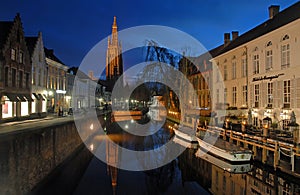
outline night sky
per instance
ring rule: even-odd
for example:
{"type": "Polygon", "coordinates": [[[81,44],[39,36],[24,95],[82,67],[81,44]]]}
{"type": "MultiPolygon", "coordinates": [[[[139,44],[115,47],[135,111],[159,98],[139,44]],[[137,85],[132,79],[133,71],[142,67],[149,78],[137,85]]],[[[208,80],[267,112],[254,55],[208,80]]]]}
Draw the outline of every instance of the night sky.
{"type": "Polygon", "coordinates": [[[223,43],[223,33],[238,30],[240,34],[245,32],[268,19],[268,7],[271,5],[280,5],[280,10],[284,9],[298,1],[292,0],[269,0],[235,1],[213,0],[209,1],[191,0],[153,0],[149,1],[135,0],[127,1],[123,0],[65,1],[50,0],[52,1],[38,1],[28,0],[24,1],[10,0],[1,2],[0,11],[0,20],[5,21],[12,20],[18,11],[21,15],[24,29],[26,36],[36,36],[38,31],[42,31],[45,45],[47,48],[54,49],[57,56],[68,66],[79,66],[83,58],[90,49],[102,39],[110,34],[113,20],[113,16],[117,16],[118,30],[140,25],[162,25],[176,28],[189,34],[199,40],[207,49],[211,49],[223,43]]]}

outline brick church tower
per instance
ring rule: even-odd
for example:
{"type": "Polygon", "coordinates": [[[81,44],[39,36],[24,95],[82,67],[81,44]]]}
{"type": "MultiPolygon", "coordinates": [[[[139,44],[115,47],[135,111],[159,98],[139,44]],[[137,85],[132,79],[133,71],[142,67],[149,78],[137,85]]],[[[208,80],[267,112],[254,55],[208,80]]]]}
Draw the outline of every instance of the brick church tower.
{"type": "Polygon", "coordinates": [[[111,37],[108,37],[108,46],[106,56],[106,80],[116,81],[122,74],[123,72],[123,68],[122,51],[121,44],[118,40],[118,35],[117,28],[116,17],[114,17],[114,19],[112,29],[112,33],[111,37]]]}

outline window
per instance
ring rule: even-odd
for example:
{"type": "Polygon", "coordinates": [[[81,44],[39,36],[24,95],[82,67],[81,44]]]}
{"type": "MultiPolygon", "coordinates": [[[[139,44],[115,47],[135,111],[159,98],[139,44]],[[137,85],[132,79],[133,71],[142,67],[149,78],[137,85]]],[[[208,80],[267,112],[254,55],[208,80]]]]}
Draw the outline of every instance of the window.
{"type": "Polygon", "coordinates": [[[19,63],[23,63],[23,62],[24,58],[23,60],[24,56],[22,51],[20,51],[19,54],[19,63]]]}
{"type": "Polygon", "coordinates": [[[225,64],[224,67],[224,81],[226,81],[228,76],[227,70],[227,66],[225,64]]]}
{"type": "Polygon", "coordinates": [[[257,54],[253,55],[253,74],[259,74],[259,56],[260,55],[257,54]]]}
{"type": "Polygon", "coordinates": [[[290,80],[286,80],[285,82],[284,80],[283,93],[283,98],[284,108],[289,108],[290,106],[290,98],[291,94],[290,85],[290,80]]]}
{"type": "Polygon", "coordinates": [[[232,100],[233,106],[236,106],[237,100],[237,89],[238,88],[234,87],[232,89],[232,100]]]}
{"type": "Polygon", "coordinates": [[[243,92],[242,96],[243,94],[243,105],[247,105],[248,103],[247,90],[247,85],[245,85],[241,88],[243,89],[242,94],[243,92]]]}
{"type": "Polygon", "coordinates": [[[16,87],[16,69],[12,69],[12,87],[16,87]]]}
{"type": "Polygon", "coordinates": [[[236,77],[236,62],[234,62],[236,61],[232,62],[232,79],[235,79],[236,77]]]}
{"type": "Polygon", "coordinates": [[[247,62],[245,58],[243,58],[242,61],[242,77],[246,77],[247,75],[247,62]]]}
{"type": "Polygon", "coordinates": [[[267,94],[267,103],[268,103],[267,107],[272,108],[273,100],[273,83],[268,83],[267,94]]]}
{"type": "Polygon", "coordinates": [[[11,60],[16,60],[16,50],[15,49],[11,49],[11,60]]]}
{"type": "Polygon", "coordinates": [[[224,174],[223,179],[223,189],[225,192],[226,188],[226,176],[224,174]]]}
{"type": "Polygon", "coordinates": [[[23,88],[23,71],[19,71],[19,88],[23,88]]]}
{"type": "Polygon", "coordinates": [[[268,50],[267,52],[266,50],[266,71],[268,71],[272,69],[273,64],[271,63],[273,63],[272,56],[272,50],[268,50]]]}
{"type": "Polygon", "coordinates": [[[289,44],[285,44],[281,46],[281,69],[284,69],[289,67],[290,65],[290,46],[289,44]]]}
{"type": "Polygon", "coordinates": [[[257,85],[259,84],[255,85],[254,92],[254,103],[255,103],[254,107],[259,107],[259,85],[257,85]]]}

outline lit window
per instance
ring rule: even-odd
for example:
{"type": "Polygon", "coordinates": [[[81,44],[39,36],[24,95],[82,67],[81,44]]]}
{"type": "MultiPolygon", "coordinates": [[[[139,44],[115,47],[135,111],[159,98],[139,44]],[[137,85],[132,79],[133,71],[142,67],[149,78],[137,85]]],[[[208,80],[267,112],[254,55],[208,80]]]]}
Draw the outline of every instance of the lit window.
{"type": "Polygon", "coordinates": [[[23,60],[24,56],[22,51],[20,51],[19,54],[19,63],[23,63],[23,60]]]}
{"type": "Polygon", "coordinates": [[[236,106],[237,100],[237,89],[238,88],[234,87],[232,89],[232,100],[233,106],[236,106]]]}
{"type": "Polygon", "coordinates": [[[268,103],[267,107],[268,107],[272,108],[273,100],[273,83],[268,83],[267,96],[268,103]]]}
{"type": "Polygon", "coordinates": [[[227,70],[227,66],[225,64],[224,67],[224,81],[226,81],[228,76],[227,70]]]}
{"type": "Polygon", "coordinates": [[[255,99],[254,98],[255,106],[255,107],[259,107],[259,85],[257,85],[259,84],[255,85],[254,91],[254,95],[255,99]]]}
{"type": "Polygon", "coordinates": [[[272,54],[272,50],[268,50],[267,52],[266,50],[266,71],[268,71],[272,69],[273,63],[272,54]]]}
{"type": "Polygon", "coordinates": [[[291,88],[290,84],[290,80],[286,80],[285,82],[284,80],[283,93],[283,98],[284,108],[289,108],[290,106],[290,101],[291,91],[290,86],[291,88]]]}
{"type": "Polygon", "coordinates": [[[236,62],[234,62],[236,61],[232,62],[232,79],[235,79],[236,77],[236,62]]]}
{"type": "Polygon", "coordinates": [[[259,56],[260,55],[257,54],[253,55],[253,74],[259,74],[259,56]]]}
{"type": "Polygon", "coordinates": [[[247,75],[247,62],[245,58],[243,58],[242,61],[242,77],[246,77],[247,75]]]}
{"type": "Polygon", "coordinates": [[[281,46],[281,69],[284,69],[289,67],[290,65],[290,46],[289,44],[285,44],[281,46]]]}
{"type": "Polygon", "coordinates": [[[243,88],[243,105],[247,105],[248,104],[247,91],[247,85],[244,85],[243,88]]]}
{"type": "Polygon", "coordinates": [[[15,49],[11,49],[11,60],[16,60],[16,50],[15,49]]]}

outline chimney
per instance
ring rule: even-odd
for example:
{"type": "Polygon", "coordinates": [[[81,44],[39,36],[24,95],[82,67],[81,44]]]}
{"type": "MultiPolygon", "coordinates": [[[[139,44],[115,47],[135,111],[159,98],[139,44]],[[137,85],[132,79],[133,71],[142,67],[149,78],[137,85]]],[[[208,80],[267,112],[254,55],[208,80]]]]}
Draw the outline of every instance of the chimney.
{"type": "Polygon", "coordinates": [[[232,41],[236,39],[239,35],[239,32],[237,31],[232,31],[232,41]]]}
{"type": "Polygon", "coordinates": [[[224,46],[227,46],[230,42],[230,33],[224,33],[224,46]]]}
{"type": "Polygon", "coordinates": [[[268,8],[269,10],[269,19],[272,19],[275,15],[279,13],[280,6],[278,5],[272,5],[268,8]]]}

